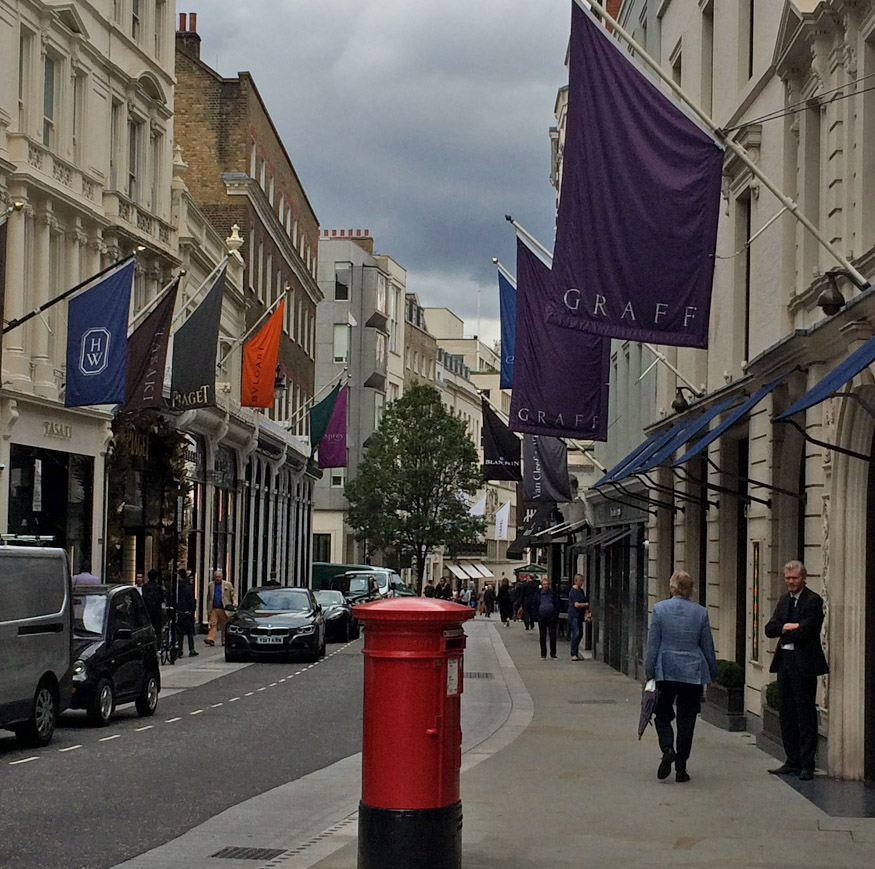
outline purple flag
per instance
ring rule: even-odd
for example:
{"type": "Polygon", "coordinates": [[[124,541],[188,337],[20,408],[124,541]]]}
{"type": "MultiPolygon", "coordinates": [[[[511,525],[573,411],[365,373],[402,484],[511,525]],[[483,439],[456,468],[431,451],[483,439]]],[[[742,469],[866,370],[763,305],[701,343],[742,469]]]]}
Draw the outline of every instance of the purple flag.
{"type": "Polygon", "coordinates": [[[707,347],[724,150],[715,140],[638,70],[628,55],[590,13],[573,2],[569,66],[569,90],[563,171],[553,264],[556,289],[548,316],[549,323],[615,338],[680,346],[707,347]]]}
{"type": "Polygon", "coordinates": [[[545,319],[553,288],[550,268],[518,237],[517,244],[517,309],[514,372],[509,428],[516,431],[559,437],[566,436],[588,440],[606,441],[610,341],[602,337],[550,326],[545,319]]]}
{"type": "Polygon", "coordinates": [[[348,386],[343,386],[337,397],[331,417],[324,435],[318,445],[318,466],[323,469],[339,467],[347,467],[347,446],[346,442],[348,386]]]}

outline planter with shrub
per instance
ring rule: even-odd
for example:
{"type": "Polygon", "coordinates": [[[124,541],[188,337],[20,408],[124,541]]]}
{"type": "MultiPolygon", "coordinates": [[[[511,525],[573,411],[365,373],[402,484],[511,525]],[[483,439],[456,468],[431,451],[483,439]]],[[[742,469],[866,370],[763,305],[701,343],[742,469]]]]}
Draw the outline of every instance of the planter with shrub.
{"type": "Polygon", "coordinates": [[[764,701],[762,707],[762,736],[770,741],[777,747],[778,751],[782,751],[782,742],[779,711],[780,705],[780,693],[778,681],[773,681],[765,686],[763,693],[764,701]]]}
{"type": "Polygon", "coordinates": [[[745,679],[744,668],[733,661],[725,660],[717,660],[718,671],[716,681],[708,686],[706,698],[702,708],[702,717],[710,723],[729,731],[746,731],[746,719],[744,707],[744,691],[745,679]]]}

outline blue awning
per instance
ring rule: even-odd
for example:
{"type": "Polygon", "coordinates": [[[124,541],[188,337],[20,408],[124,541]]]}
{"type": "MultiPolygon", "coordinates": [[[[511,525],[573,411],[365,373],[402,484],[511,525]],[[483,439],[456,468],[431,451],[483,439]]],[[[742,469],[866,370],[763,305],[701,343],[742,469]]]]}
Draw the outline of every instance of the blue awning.
{"type": "Polygon", "coordinates": [[[773,422],[783,421],[788,417],[805,410],[825,400],[832,393],[845,384],[875,360],[875,337],[872,337],[856,351],[836,367],[817,384],[796,401],[786,410],[774,418],[773,422]]]}
{"type": "Polygon", "coordinates": [[[645,473],[657,467],[707,426],[711,420],[736,400],[737,395],[733,395],[681,424],[673,436],[648,456],[633,464],[628,470],[629,474],[645,473]]]}
{"type": "Polygon", "coordinates": [[[619,462],[594,484],[593,488],[599,487],[600,485],[620,479],[626,476],[625,471],[636,462],[643,459],[657,449],[686,423],[676,423],[664,430],[651,435],[623,459],[619,462]]]}
{"type": "Polygon", "coordinates": [[[673,463],[672,468],[680,465],[697,455],[706,448],[745,415],[785,380],[786,375],[785,375],[762,387],[744,402],[733,410],[720,424],[698,441],[682,456],[673,463]]]}

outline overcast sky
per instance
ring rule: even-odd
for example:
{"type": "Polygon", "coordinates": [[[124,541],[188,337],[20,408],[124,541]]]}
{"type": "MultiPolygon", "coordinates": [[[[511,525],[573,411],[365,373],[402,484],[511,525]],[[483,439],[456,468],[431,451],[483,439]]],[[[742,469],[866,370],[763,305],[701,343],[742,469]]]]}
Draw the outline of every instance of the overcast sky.
{"type": "Polygon", "coordinates": [[[448,306],[466,321],[466,334],[477,333],[477,290],[481,290],[481,336],[489,342],[498,337],[497,279],[492,256],[515,271],[515,234],[503,217],[507,212],[552,248],[555,193],[550,185],[550,129],[557,90],[567,82],[564,64],[572,0],[256,0],[210,0],[208,4],[177,5],[180,11],[197,11],[202,59],[227,77],[245,69],[252,73],[293,162],[322,228],[369,228],[378,252],[388,254],[408,270],[408,287],[426,306],[448,306]]]}

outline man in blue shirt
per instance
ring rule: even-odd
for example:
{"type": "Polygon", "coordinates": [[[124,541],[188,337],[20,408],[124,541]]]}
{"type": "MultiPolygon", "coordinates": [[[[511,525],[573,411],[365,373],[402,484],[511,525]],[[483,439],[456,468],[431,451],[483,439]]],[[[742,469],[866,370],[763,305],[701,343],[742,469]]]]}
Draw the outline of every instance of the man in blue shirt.
{"type": "Polygon", "coordinates": [[[550,641],[550,659],[557,659],[557,634],[559,611],[559,600],[558,593],[551,588],[548,576],[542,576],[540,588],[535,599],[535,606],[533,614],[538,624],[541,658],[546,660],[547,652],[547,646],[546,642],[548,633],[550,641]]]}
{"type": "Polygon", "coordinates": [[[589,605],[588,598],[582,587],[584,580],[583,574],[575,574],[572,587],[569,592],[568,613],[568,622],[570,634],[570,645],[571,661],[579,661],[579,647],[582,635],[583,620],[589,605]]]}

